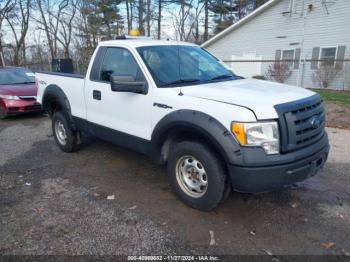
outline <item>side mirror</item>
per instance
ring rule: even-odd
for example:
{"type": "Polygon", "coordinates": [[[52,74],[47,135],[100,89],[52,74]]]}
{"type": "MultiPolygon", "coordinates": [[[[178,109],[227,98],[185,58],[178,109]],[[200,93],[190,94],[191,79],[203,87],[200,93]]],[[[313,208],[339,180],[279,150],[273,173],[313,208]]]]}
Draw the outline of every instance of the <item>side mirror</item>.
{"type": "Polygon", "coordinates": [[[111,90],[117,92],[127,92],[143,94],[147,94],[147,85],[145,81],[135,81],[134,77],[132,76],[121,76],[111,75],[110,78],[111,90]]]}

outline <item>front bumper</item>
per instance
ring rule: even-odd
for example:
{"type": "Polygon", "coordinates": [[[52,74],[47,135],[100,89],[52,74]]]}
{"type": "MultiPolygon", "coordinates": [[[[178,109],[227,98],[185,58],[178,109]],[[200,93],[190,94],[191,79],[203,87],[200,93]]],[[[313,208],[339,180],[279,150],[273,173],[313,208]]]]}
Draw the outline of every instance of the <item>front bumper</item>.
{"type": "Polygon", "coordinates": [[[34,112],[38,112],[42,111],[42,108],[40,104],[34,100],[4,100],[4,101],[6,112],[8,115],[17,114],[34,112]]]}
{"type": "Polygon", "coordinates": [[[318,171],[322,168],[327,159],[329,150],[328,142],[322,149],[311,155],[303,159],[285,164],[257,167],[229,165],[228,166],[233,189],[240,192],[255,193],[264,192],[274,190],[293,183],[302,181],[309,177],[316,175],[318,171]]]}

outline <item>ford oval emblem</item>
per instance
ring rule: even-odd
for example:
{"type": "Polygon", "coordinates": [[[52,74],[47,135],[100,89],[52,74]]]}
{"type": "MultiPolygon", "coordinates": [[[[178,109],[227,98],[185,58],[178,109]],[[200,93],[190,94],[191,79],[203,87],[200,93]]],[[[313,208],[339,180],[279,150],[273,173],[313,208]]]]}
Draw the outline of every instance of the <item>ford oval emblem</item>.
{"type": "Polygon", "coordinates": [[[311,126],[311,128],[315,129],[319,128],[321,124],[321,120],[319,116],[313,116],[310,120],[309,122],[311,126]]]}

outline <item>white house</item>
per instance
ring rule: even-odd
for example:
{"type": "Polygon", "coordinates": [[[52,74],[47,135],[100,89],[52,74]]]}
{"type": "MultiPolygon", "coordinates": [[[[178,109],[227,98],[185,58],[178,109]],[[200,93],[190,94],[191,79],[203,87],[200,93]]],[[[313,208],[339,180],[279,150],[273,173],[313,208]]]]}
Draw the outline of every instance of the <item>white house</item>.
{"type": "Polygon", "coordinates": [[[235,62],[226,62],[236,74],[246,77],[251,77],[255,75],[265,75],[270,65],[277,60],[286,60],[292,73],[285,83],[311,88],[320,86],[319,81],[315,80],[315,76],[326,73],[320,69],[322,61],[327,60],[332,66],[334,72],[327,72],[336,75],[328,87],[340,89],[350,88],[350,0],[271,0],[247,16],[205,42],[202,46],[223,61],[237,61],[235,62]]]}

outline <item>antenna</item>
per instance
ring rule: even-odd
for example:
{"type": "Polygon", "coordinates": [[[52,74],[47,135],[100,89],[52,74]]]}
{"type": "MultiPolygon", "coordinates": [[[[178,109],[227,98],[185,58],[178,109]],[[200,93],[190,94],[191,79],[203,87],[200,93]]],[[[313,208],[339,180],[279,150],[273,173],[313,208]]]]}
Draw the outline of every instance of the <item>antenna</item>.
{"type": "Polygon", "coordinates": [[[180,87],[179,94],[177,95],[181,96],[185,95],[182,93],[182,87],[180,87]]]}

